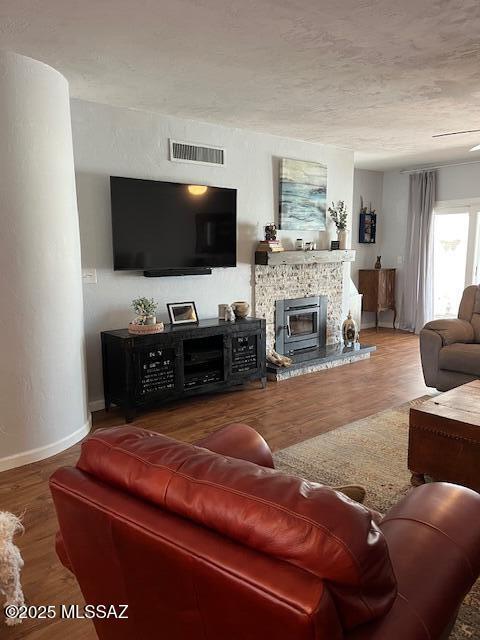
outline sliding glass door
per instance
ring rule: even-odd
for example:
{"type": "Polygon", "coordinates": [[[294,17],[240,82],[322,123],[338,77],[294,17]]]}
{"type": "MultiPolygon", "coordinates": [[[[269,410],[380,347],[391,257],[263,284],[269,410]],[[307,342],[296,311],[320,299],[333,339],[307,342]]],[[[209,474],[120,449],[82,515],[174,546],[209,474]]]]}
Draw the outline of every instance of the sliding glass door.
{"type": "Polygon", "coordinates": [[[434,276],[433,280],[434,310],[434,318],[451,318],[457,316],[459,304],[464,288],[470,284],[477,283],[478,263],[480,253],[478,249],[479,237],[478,229],[479,221],[480,204],[467,203],[463,205],[455,206],[441,205],[436,207],[434,213],[434,224],[433,233],[434,247],[433,256],[434,276]]]}

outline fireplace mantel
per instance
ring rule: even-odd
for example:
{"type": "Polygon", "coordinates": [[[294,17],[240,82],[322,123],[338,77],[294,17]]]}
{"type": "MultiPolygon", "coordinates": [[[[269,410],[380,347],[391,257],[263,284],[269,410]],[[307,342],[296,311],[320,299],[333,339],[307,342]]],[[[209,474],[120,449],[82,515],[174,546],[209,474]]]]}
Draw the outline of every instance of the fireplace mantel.
{"type": "Polygon", "coordinates": [[[334,250],[304,251],[298,250],[296,251],[270,252],[255,252],[255,264],[269,266],[308,264],[321,264],[334,263],[353,262],[355,259],[355,250],[334,250]]]}

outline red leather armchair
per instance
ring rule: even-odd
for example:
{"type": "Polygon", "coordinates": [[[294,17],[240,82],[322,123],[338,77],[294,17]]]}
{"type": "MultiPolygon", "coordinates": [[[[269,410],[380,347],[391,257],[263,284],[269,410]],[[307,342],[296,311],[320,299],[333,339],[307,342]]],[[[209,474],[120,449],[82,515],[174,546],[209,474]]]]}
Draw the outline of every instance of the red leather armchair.
{"type": "Polygon", "coordinates": [[[257,432],[244,425],[230,425],[193,446],[130,426],[99,430],[84,441],[76,468],[61,468],[53,474],[50,484],[60,526],[56,547],[61,560],[76,576],[86,601],[92,604],[128,604],[128,620],[95,620],[100,640],[154,640],[264,640],[267,636],[280,640],[436,640],[447,638],[460,603],[480,573],[480,495],[462,487],[438,483],[415,488],[376,525],[368,509],[323,486],[274,471],[269,447],[257,432]]]}

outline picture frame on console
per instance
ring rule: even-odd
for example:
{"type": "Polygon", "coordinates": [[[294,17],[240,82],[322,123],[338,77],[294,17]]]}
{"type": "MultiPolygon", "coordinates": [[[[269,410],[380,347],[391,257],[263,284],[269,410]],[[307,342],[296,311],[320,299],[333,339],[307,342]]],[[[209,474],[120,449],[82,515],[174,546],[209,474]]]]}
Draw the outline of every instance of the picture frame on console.
{"type": "Polygon", "coordinates": [[[192,300],[188,302],[167,303],[167,307],[170,319],[172,325],[194,324],[198,323],[198,316],[195,304],[192,300]]]}

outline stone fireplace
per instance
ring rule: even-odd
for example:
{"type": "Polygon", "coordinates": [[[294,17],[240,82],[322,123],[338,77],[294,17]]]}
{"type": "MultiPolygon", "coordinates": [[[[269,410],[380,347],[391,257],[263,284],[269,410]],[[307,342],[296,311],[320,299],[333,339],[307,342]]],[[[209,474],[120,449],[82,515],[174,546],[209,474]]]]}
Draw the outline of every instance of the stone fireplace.
{"type": "Polygon", "coordinates": [[[281,300],[322,295],[326,297],[326,344],[333,344],[340,341],[342,317],[343,279],[343,270],[341,262],[331,263],[260,265],[255,265],[255,317],[262,317],[266,319],[267,342],[267,350],[274,348],[275,340],[275,307],[277,300],[281,300]]]}
{"type": "Polygon", "coordinates": [[[269,366],[269,377],[277,380],[336,366],[368,357],[374,348],[363,345],[344,349],[341,333],[343,318],[343,262],[354,261],[355,251],[333,251],[290,251],[268,254],[256,254],[255,275],[255,316],[266,318],[266,341],[267,351],[274,349],[281,353],[292,356],[294,363],[292,367],[280,369],[269,366]],[[312,302],[317,309],[308,308],[312,302]]]}

